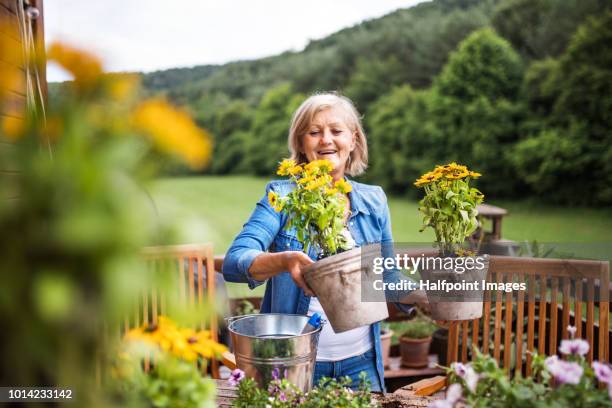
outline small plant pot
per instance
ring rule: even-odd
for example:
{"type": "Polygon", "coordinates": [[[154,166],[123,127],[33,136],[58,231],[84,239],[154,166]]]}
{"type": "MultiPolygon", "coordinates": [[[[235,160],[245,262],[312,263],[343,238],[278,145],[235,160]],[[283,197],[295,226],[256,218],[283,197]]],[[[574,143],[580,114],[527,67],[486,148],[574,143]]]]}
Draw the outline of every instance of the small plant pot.
{"type": "Polygon", "coordinates": [[[345,252],[325,258],[304,268],[304,279],[317,296],[334,331],[338,333],[384,320],[388,317],[387,304],[383,292],[376,294],[379,298],[363,301],[362,295],[366,289],[373,287],[373,282],[381,277],[373,272],[371,263],[362,262],[362,256],[370,256],[367,249],[362,255],[362,248],[356,248],[345,252]]]}
{"type": "Polygon", "coordinates": [[[390,353],[392,340],[393,330],[385,330],[381,332],[381,348],[383,360],[383,364],[385,368],[389,367],[390,359],[390,353]]]}
{"type": "Polygon", "coordinates": [[[414,368],[419,368],[426,367],[429,361],[428,358],[430,346],[433,337],[429,337],[421,339],[414,339],[401,336],[400,341],[401,365],[405,367],[414,368]]]}
{"type": "Polygon", "coordinates": [[[436,289],[425,289],[427,295],[430,308],[431,318],[435,320],[453,321],[468,320],[482,317],[483,301],[484,292],[482,289],[482,282],[486,280],[489,264],[489,258],[486,254],[484,257],[484,267],[481,269],[470,269],[460,273],[453,270],[427,269],[421,270],[421,277],[432,285],[438,285],[436,289]],[[466,285],[473,284],[478,284],[479,291],[471,288],[464,290],[461,289],[449,291],[439,287],[445,284],[462,284],[466,285]]]}

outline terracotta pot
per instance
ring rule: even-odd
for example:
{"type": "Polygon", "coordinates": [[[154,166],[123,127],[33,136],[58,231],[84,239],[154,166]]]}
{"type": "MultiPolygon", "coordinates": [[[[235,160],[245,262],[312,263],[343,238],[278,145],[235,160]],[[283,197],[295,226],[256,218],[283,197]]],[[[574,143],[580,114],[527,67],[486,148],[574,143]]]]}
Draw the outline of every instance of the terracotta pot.
{"type": "Polygon", "coordinates": [[[389,329],[390,330],[385,330],[381,332],[381,348],[383,360],[383,364],[385,368],[389,367],[389,362],[390,352],[392,340],[393,331],[389,329]]]}
{"type": "Polygon", "coordinates": [[[432,339],[432,337],[428,337],[423,339],[413,339],[405,337],[401,337],[400,340],[401,364],[406,367],[413,368],[420,368],[428,366],[428,358],[429,350],[432,339]]]}
{"type": "MultiPolygon", "coordinates": [[[[469,320],[482,317],[484,290],[453,290],[449,292],[442,289],[425,289],[427,295],[432,319],[447,321],[469,320]]],[[[453,284],[465,282],[472,283],[477,282],[480,289],[482,281],[486,279],[489,265],[489,259],[488,255],[484,255],[484,269],[470,269],[460,273],[451,270],[421,269],[421,277],[425,280],[432,284],[438,285],[443,284],[453,284]]]]}
{"type": "Polygon", "coordinates": [[[357,248],[325,258],[304,268],[304,279],[317,296],[334,331],[338,333],[384,320],[389,316],[384,292],[380,292],[368,297],[368,301],[363,301],[363,291],[372,287],[375,280],[381,280],[380,276],[373,272],[371,263],[361,261],[363,257],[369,256],[377,248],[370,248],[364,249],[357,248]]]}

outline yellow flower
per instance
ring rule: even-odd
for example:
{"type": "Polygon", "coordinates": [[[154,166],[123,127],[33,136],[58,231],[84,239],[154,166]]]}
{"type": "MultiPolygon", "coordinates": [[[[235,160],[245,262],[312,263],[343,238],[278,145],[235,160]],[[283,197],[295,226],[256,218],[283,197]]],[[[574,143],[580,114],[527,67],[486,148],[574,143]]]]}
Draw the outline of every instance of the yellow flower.
{"type": "Polygon", "coordinates": [[[212,145],[209,134],[203,130],[197,127],[186,112],[174,108],[162,99],[154,99],[143,102],[132,115],[132,122],[135,128],[149,135],[158,147],[164,151],[179,155],[193,168],[201,168],[207,163],[211,155],[212,145]]]}
{"type": "Polygon", "coordinates": [[[321,173],[326,174],[333,170],[333,166],[330,161],[326,159],[317,160],[307,163],[305,166],[306,171],[310,174],[317,174],[321,173]]]}
{"type": "Polygon", "coordinates": [[[133,74],[114,74],[112,75],[107,75],[106,78],[108,82],[107,85],[108,92],[112,99],[118,101],[122,101],[135,94],[139,86],[139,77],[133,74]]]}
{"type": "Polygon", "coordinates": [[[473,178],[477,178],[481,176],[481,174],[477,172],[469,171],[469,176],[473,178]]]}
{"type": "Polygon", "coordinates": [[[269,203],[272,207],[276,207],[278,203],[279,199],[278,194],[272,191],[269,191],[268,194],[268,199],[269,203]]]}
{"type": "Polygon", "coordinates": [[[278,175],[282,176],[286,176],[290,174],[288,169],[295,167],[297,163],[293,160],[289,159],[284,159],[279,165],[277,172],[278,175]]]}
{"type": "Polygon", "coordinates": [[[286,171],[290,174],[288,175],[296,175],[302,172],[303,170],[302,166],[298,165],[291,167],[286,171]]]}
{"type": "Polygon", "coordinates": [[[314,190],[318,188],[322,187],[330,183],[332,180],[331,176],[330,176],[326,174],[316,179],[315,179],[306,185],[305,189],[308,190],[314,190]]]}
{"type": "Polygon", "coordinates": [[[346,194],[352,191],[352,187],[350,183],[349,183],[343,179],[339,179],[335,184],[336,189],[337,188],[340,193],[346,194]]]}
{"type": "Polygon", "coordinates": [[[218,343],[211,339],[210,332],[205,330],[197,332],[192,331],[184,333],[188,345],[192,351],[204,358],[210,359],[218,356],[228,349],[223,345],[218,343]]]}
{"type": "Polygon", "coordinates": [[[298,180],[298,184],[305,184],[309,183],[314,180],[315,180],[315,176],[313,175],[308,175],[310,176],[303,177],[298,180]]]}
{"type": "Polygon", "coordinates": [[[90,90],[98,84],[102,74],[102,64],[100,60],[92,54],[80,49],[75,48],[61,43],[52,43],[47,52],[47,57],[51,60],[55,61],[74,76],[74,83],[78,90],[90,90]]]}
{"type": "Polygon", "coordinates": [[[339,190],[336,188],[332,188],[326,187],[324,191],[325,194],[329,196],[332,196],[338,194],[339,190]]]}

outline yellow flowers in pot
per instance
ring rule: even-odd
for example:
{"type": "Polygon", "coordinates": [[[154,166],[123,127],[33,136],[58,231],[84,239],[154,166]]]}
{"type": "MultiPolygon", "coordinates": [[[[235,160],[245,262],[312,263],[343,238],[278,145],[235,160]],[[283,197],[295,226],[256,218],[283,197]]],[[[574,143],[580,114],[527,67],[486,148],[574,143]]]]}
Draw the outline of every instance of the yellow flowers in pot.
{"type": "Polygon", "coordinates": [[[442,255],[450,255],[455,254],[464,240],[474,232],[478,225],[477,217],[478,213],[476,208],[478,204],[482,203],[484,196],[478,189],[470,186],[470,181],[481,176],[481,174],[470,170],[465,166],[454,163],[436,166],[435,169],[422,175],[414,184],[418,187],[425,189],[425,196],[419,203],[419,211],[424,215],[422,231],[429,227],[434,229],[436,237],[436,243],[442,255]]]}
{"type": "Polygon", "coordinates": [[[276,212],[285,211],[289,218],[286,226],[287,230],[295,228],[297,232],[297,238],[304,246],[304,253],[313,246],[319,253],[320,257],[330,256],[341,250],[349,249],[349,244],[342,232],[344,228],[344,213],[347,202],[346,194],[350,192],[352,187],[346,180],[342,179],[334,183],[330,173],[333,168],[332,163],[327,160],[318,160],[298,165],[294,160],[286,159],[279,164],[277,175],[288,176],[295,184],[296,188],[284,197],[279,197],[276,192],[270,191],[267,199],[276,212]]]}

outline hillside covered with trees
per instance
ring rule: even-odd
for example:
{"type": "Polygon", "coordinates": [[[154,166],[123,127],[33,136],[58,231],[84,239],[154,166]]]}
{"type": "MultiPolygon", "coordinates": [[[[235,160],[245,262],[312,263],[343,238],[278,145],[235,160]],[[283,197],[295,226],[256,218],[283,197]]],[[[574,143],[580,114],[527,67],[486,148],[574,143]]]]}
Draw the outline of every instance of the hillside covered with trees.
{"type": "MultiPolygon", "coordinates": [[[[363,116],[370,147],[370,167],[364,179],[397,194],[416,194],[412,183],[422,172],[438,162],[459,161],[484,174],[478,186],[492,198],[522,198],[532,196],[556,203],[604,206],[612,203],[612,0],[434,0],[347,28],[325,38],[311,42],[304,50],[256,60],[232,62],[221,66],[204,66],[168,70],[142,75],[147,93],[161,94],[191,110],[201,126],[210,130],[215,139],[215,154],[207,173],[220,174],[240,173],[272,176],[278,161],[287,155],[286,141],[291,113],[307,95],[318,91],[337,90],[353,99],[363,116]]],[[[174,173],[187,171],[173,167],[174,173]]]]}

